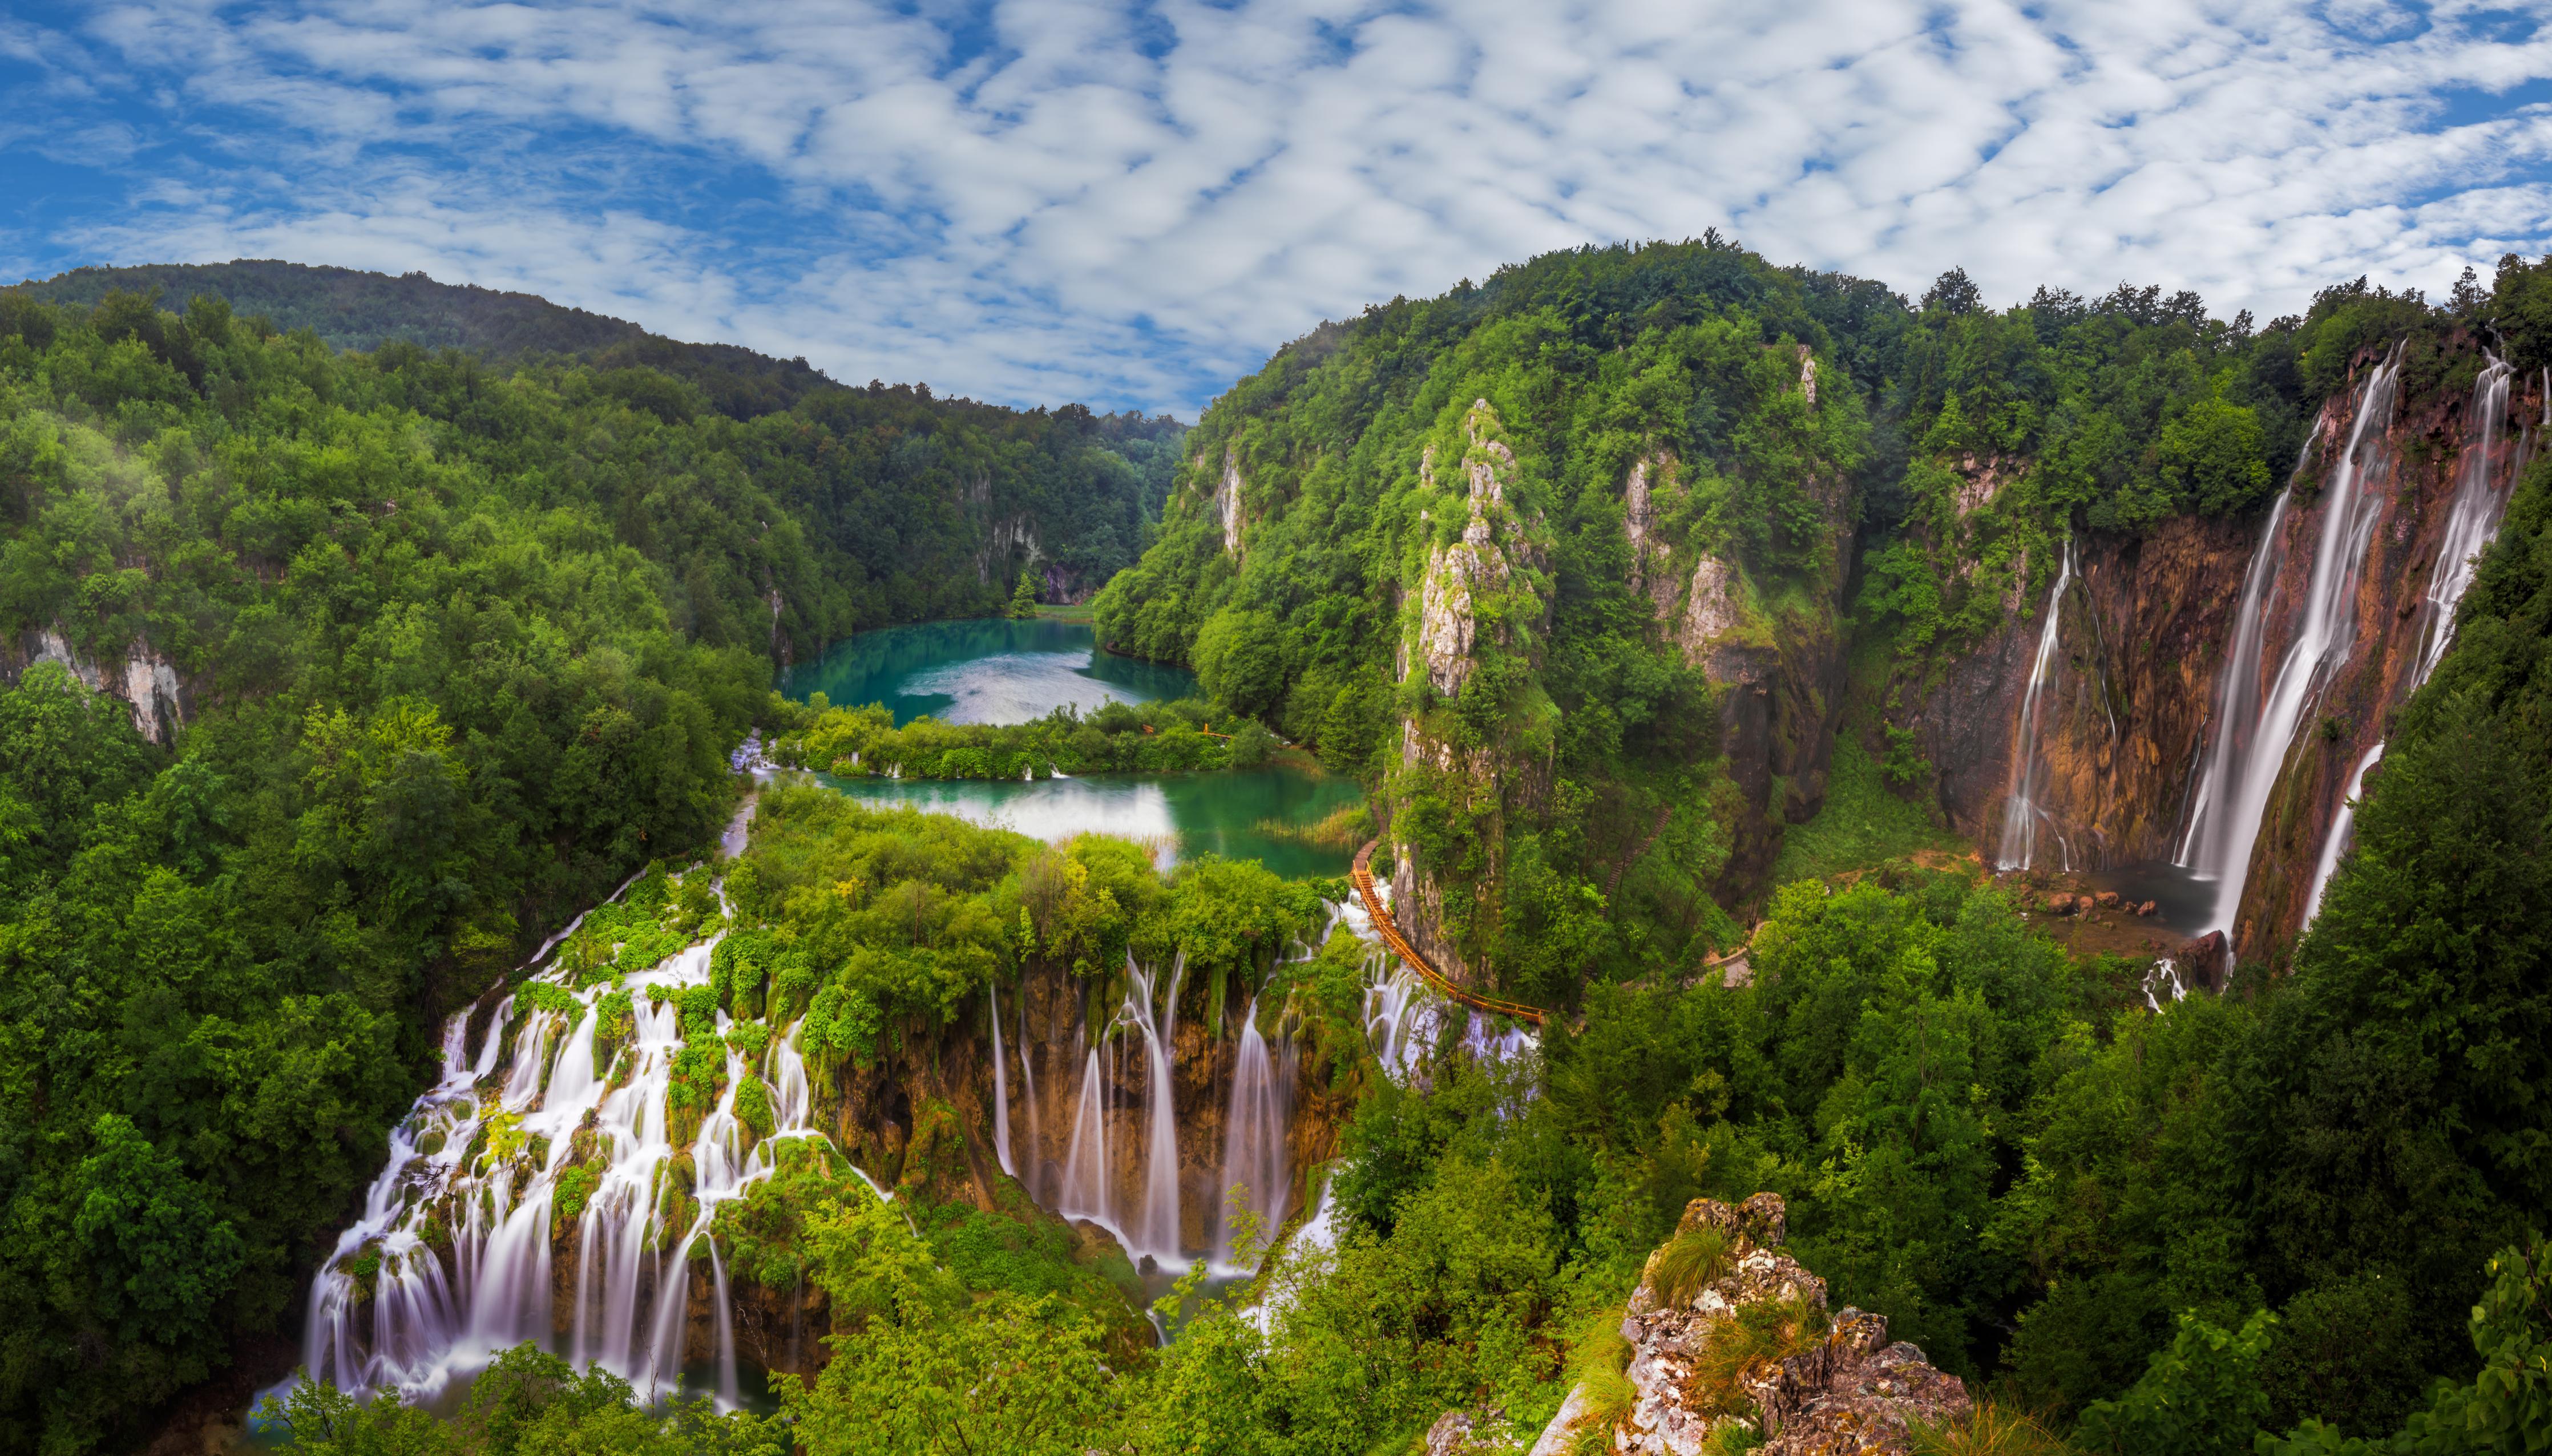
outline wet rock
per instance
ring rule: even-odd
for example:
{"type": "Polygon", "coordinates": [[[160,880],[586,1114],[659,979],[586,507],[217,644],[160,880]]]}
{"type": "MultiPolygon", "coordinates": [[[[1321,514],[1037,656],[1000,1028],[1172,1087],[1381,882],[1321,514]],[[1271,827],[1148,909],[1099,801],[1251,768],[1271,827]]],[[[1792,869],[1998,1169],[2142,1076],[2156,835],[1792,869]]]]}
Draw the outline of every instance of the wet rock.
{"type": "Polygon", "coordinates": [[[2174,958],[2189,981],[2212,989],[2220,989],[2228,969],[2228,947],[2226,937],[2220,929],[2183,944],[2174,958]]]}
{"type": "Polygon", "coordinates": [[[2116,891],[2100,891],[2094,896],[2097,906],[2106,909],[2116,909],[2122,906],[2122,896],[2116,891]]]}
{"type": "Polygon", "coordinates": [[[2074,913],[2076,908],[2076,897],[2070,893],[2058,893],[2050,896],[2046,902],[2046,908],[2050,914],[2058,916],[2069,916],[2074,913]]]}

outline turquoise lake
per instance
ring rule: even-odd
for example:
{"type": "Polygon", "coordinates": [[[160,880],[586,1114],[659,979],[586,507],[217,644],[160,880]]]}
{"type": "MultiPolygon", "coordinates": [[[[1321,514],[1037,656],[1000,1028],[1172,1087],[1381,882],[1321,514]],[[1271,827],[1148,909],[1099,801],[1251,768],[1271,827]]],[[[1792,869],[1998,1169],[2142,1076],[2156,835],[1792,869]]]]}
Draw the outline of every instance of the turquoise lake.
{"type": "MultiPolygon", "coordinates": [[[[856,799],[946,813],[1053,842],[1091,831],[1150,842],[1165,862],[1205,854],[1255,860],[1288,877],[1343,875],[1352,849],[1316,847],[1269,833],[1266,825],[1308,825],[1363,797],[1354,780],[1300,769],[1273,767],[1253,771],[1173,775],[1114,775],[1018,781],[843,779],[817,774],[817,780],[856,799]]],[[[997,724],[1028,721],[1067,703],[1087,712],[1113,699],[1136,702],[1195,695],[1195,676],[1181,670],[1096,652],[1094,631],[1085,624],[1049,620],[939,622],[857,634],[786,679],[786,691],[799,701],[820,690],[833,706],[887,703],[900,725],[926,714],[947,722],[997,724]]]]}

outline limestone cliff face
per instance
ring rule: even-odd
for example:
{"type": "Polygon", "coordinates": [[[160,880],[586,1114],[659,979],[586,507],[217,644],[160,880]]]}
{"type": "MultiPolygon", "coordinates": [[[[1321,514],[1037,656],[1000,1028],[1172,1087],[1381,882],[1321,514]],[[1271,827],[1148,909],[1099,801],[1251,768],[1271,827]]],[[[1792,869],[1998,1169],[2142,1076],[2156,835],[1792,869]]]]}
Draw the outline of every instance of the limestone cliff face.
{"type": "Polygon", "coordinates": [[[0,648],[0,679],[14,683],[34,665],[49,661],[65,667],[90,689],[108,693],[131,706],[136,731],[155,745],[171,742],[190,714],[194,691],[172,664],[148,641],[137,637],[124,657],[94,663],[72,646],[57,628],[28,633],[0,648]]]}
{"type": "MultiPolygon", "coordinates": [[[[2313,684],[2256,839],[2233,939],[2242,957],[2277,960],[2291,944],[2301,924],[2327,837],[2354,778],[2449,626],[2436,603],[2437,576],[2458,565],[2447,527],[2465,469],[2478,464],[2502,503],[2545,408],[2541,380],[2516,380],[2504,415],[2484,427],[2467,384],[2399,396],[2364,431],[2350,480],[2342,458],[2365,396],[2355,384],[2326,403],[2285,508],[2232,519],[2177,516],[2134,538],[2089,534],[2075,541],[2075,573],[2057,604],[2059,633],[2037,710],[2037,868],[2084,870],[2175,859],[2187,832],[2202,770],[2230,711],[2227,679],[2247,571],[2266,548],[2257,672],[2245,694],[2255,704],[2269,692],[2309,617],[2313,562],[2330,513],[2354,493],[2375,511],[2347,595],[2339,638],[2313,684]]],[[[1947,822],[1993,858],[2002,842],[2024,737],[2021,719],[2050,603],[2046,585],[2025,589],[2033,563],[2014,564],[2006,623],[1971,649],[1898,676],[1947,822]]],[[[2012,467],[1968,461],[1962,476],[1980,505],[2012,467]]],[[[2372,355],[2357,362],[2360,381],[2382,362],[2372,355]]]]}
{"type": "MultiPolygon", "coordinates": [[[[2075,573],[2060,602],[2057,653],[2039,710],[2038,752],[2044,764],[2038,864],[2046,868],[2091,869],[2171,856],[2187,778],[2211,709],[2242,577],[2259,523],[2176,516],[2142,537],[2089,536],[2076,544],[2075,573]]],[[[2019,719],[2051,599],[2041,590],[1977,648],[1949,660],[1914,716],[1920,750],[1934,767],[1939,806],[1952,828],[1993,854],[2001,839],[2020,735],[2019,719]]],[[[2015,596],[2030,568],[2025,561],[2015,571],[2015,596]]]]}
{"type": "Polygon", "coordinates": [[[1696,1290],[1663,1297],[1660,1276],[1670,1245],[1653,1253],[1624,1313],[1621,1332],[1630,1349],[1623,1370],[1635,1394],[1627,1409],[1604,1409],[1583,1384],[1574,1390],[1533,1448],[1533,1456],[1561,1456],[1592,1435],[1608,1450],[1645,1456],[1698,1456],[1728,1424],[1758,1433],[1766,1456],[1843,1456],[1911,1451],[1913,1426],[1952,1423],[1973,1408],[1962,1381],[1931,1366],[1916,1346],[1888,1341],[1885,1317],[1849,1307],[1829,1312],[1826,1284],[1784,1251],[1785,1211],[1779,1196],[1761,1193],[1739,1206],[1696,1198],[1680,1218],[1676,1235],[1712,1238],[1723,1254],[1696,1290]],[[1779,1332],[1768,1348],[1740,1322],[1779,1332]]]}
{"type": "MultiPolygon", "coordinates": [[[[1833,739],[1843,707],[1844,645],[1839,604],[1850,554],[1850,499],[1842,482],[1827,482],[1820,493],[1836,546],[1805,596],[1806,609],[1767,610],[1742,565],[1689,540],[1677,540],[1661,521],[1657,495],[1670,486],[1679,466],[1670,452],[1654,451],[1633,462],[1624,482],[1624,523],[1633,563],[1633,587],[1651,604],[1658,641],[1691,667],[1703,668],[1719,690],[1721,744],[1742,810],[1719,892],[1732,904],[1759,896],[1785,825],[1810,818],[1823,801],[1833,739]]],[[[1801,387],[1814,403],[1814,361],[1803,350],[1801,387]]]]}
{"type": "Polygon", "coordinates": [[[1463,931],[1499,907],[1508,815],[1547,794],[1546,756],[1528,752],[1546,694],[1506,681],[1494,689],[1511,698],[1497,728],[1485,734],[1465,726],[1459,705],[1466,689],[1494,659],[1521,665],[1527,677],[1537,669],[1551,604],[1539,517],[1513,503],[1520,469],[1487,400],[1478,400],[1464,419],[1465,451],[1452,469],[1443,468],[1430,446],[1420,471],[1430,503],[1420,515],[1424,539],[1402,595],[1406,603],[1398,672],[1403,682],[1424,682],[1430,707],[1403,721],[1400,769],[1387,785],[1396,913],[1404,934],[1452,978],[1487,985],[1488,966],[1474,965],[1463,931]]]}
{"type": "Polygon", "coordinates": [[[1214,512],[1221,525],[1225,555],[1236,560],[1240,557],[1244,523],[1243,481],[1240,473],[1236,446],[1226,447],[1220,476],[1214,477],[1213,502],[1214,512]]]}

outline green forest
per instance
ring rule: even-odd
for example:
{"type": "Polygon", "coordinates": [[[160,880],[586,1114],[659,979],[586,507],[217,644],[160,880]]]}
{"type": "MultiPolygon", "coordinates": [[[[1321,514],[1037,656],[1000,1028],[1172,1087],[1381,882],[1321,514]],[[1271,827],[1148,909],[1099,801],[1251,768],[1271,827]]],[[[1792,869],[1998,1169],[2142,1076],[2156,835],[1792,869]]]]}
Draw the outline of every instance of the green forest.
{"type": "Polygon", "coordinates": [[[655,368],[553,359],[506,367],[401,341],[347,355],[197,294],[178,316],[132,292],[67,309],[0,290],[0,629],[21,671],[0,694],[0,1195],[13,1232],[0,1246],[0,1446],[86,1450],[295,1319],[312,1259],[376,1167],[383,1136],[432,1070],[432,1027],[650,859],[710,843],[736,803],[727,758],[755,725],[779,727],[774,669],[865,625],[996,612],[1010,598],[1018,557],[980,562],[992,519],[1023,520],[1066,568],[1103,577],[1143,546],[1179,432],[1169,422],[993,409],[907,387],[810,391],[790,410],[730,418],[696,384],[655,368]],[[178,690],[146,715],[91,689],[135,662],[165,667],[178,690]]]}
{"type": "MultiPolygon", "coordinates": [[[[954,1109],[918,1108],[910,1140],[799,1153],[720,1219],[738,1283],[822,1291],[831,1358],[761,1413],[633,1404],[627,1385],[529,1346],[502,1356],[447,1410],[304,1382],[277,1407],[277,1440],[301,1453],[1402,1452],[1445,1409],[1494,1407],[1523,1447],[1574,1386],[1617,1389],[1623,1302],[1692,1197],[1781,1194],[1798,1258],[2010,1419],[1922,1434],[1937,1451],[2399,1455],[2552,1450],[2552,456],[2523,475],[2436,675],[2401,709],[2347,859],[2287,970],[2243,967],[2223,993],[2149,998],[2144,962],[2072,955],[1978,874],[1874,855],[1782,884],[1772,869],[1788,787],[1734,780],[1711,676],[1661,643],[1626,527],[1625,475],[1647,469],[1656,563],[1725,557],[1738,637],[1766,655],[1838,640],[1918,676],[2003,621],[2002,577],[2065,534],[2258,511],[2308,450],[2311,417],[2368,355],[2399,347],[2410,388],[2468,385],[2487,325],[2520,370],[2552,366],[2552,264],[2510,260],[2441,303],[2351,283],[2268,325],[2146,288],[1991,310],[1959,272],[1911,301],[1876,283],[1775,265],[1719,239],[1550,255],[1431,301],[1398,300],[1292,344],[1198,422],[997,409],[906,386],[769,390],[585,341],[487,358],[372,332],[348,353],[195,291],[177,313],[131,291],[57,303],[0,290],[0,1446],[64,1454],[139,1446],[168,1403],[292,1338],[314,1268],[378,1168],[387,1131],[436,1073],[435,1028],[616,887],[563,954],[599,986],[721,930],[709,995],[680,1003],[687,1112],[719,1095],[723,1015],[802,1011],[809,1066],[829,1076],[930,1061],[989,986],[1064,973],[1099,996],[1127,961],[1186,957],[1191,1012],[1214,1019],[1261,973],[1299,1012],[1306,1083],[1345,1101],[1331,1245],[1293,1241],[1237,1286],[1191,1277],[1144,1314],[1142,1286],[1007,1182],[989,1211],[962,1196],[969,1136],[954,1109]],[[1473,900],[1452,928],[1501,989],[1554,1009],[1535,1059],[1505,1063],[1444,1037],[1418,1080],[1378,1075],[1352,936],[1274,965],[1342,889],[1089,835],[1065,848],[785,783],[766,789],[722,911],[700,863],[740,804],[730,754],[755,730],[803,767],[958,778],[1226,767],[1294,741],[1424,828],[1418,853],[1473,900]],[[1013,519],[1096,598],[1098,633],[1118,650],[1195,668],[1207,698],[969,730],[776,694],[776,673],[861,627],[1005,611],[1024,561],[987,546],[1013,519]],[[1461,535],[1446,478],[1506,451],[1518,566],[1450,701],[1402,669],[1409,590],[1461,535]],[[1420,731],[1537,792],[1486,803],[1402,751],[1420,731]],[[180,684],[142,712],[97,688],[137,662],[180,684]],[[1247,549],[1228,550],[1217,491],[1234,473],[1247,549]],[[1751,985],[1690,969],[1745,939],[1751,985]],[[1955,499],[1987,467],[2008,481],[1981,507],[1955,499]]],[[[1862,756],[1851,789],[1910,811],[1923,766],[1862,756]]]]}

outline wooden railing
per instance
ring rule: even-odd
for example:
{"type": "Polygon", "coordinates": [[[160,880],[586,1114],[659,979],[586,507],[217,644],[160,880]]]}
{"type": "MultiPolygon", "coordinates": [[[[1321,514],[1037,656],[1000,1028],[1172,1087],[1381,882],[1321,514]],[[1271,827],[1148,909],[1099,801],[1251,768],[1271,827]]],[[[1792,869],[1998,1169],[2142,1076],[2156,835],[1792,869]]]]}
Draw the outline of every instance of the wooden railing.
{"type": "Polygon", "coordinates": [[[1455,985],[1438,971],[1426,956],[1405,940],[1388,910],[1375,893],[1369,859],[1379,843],[1378,839],[1363,844],[1352,861],[1351,878],[1372,922],[1388,946],[1438,993],[1469,1007],[1542,1025],[1546,1013],[1541,1008],[1479,993],[1455,985]]]}

